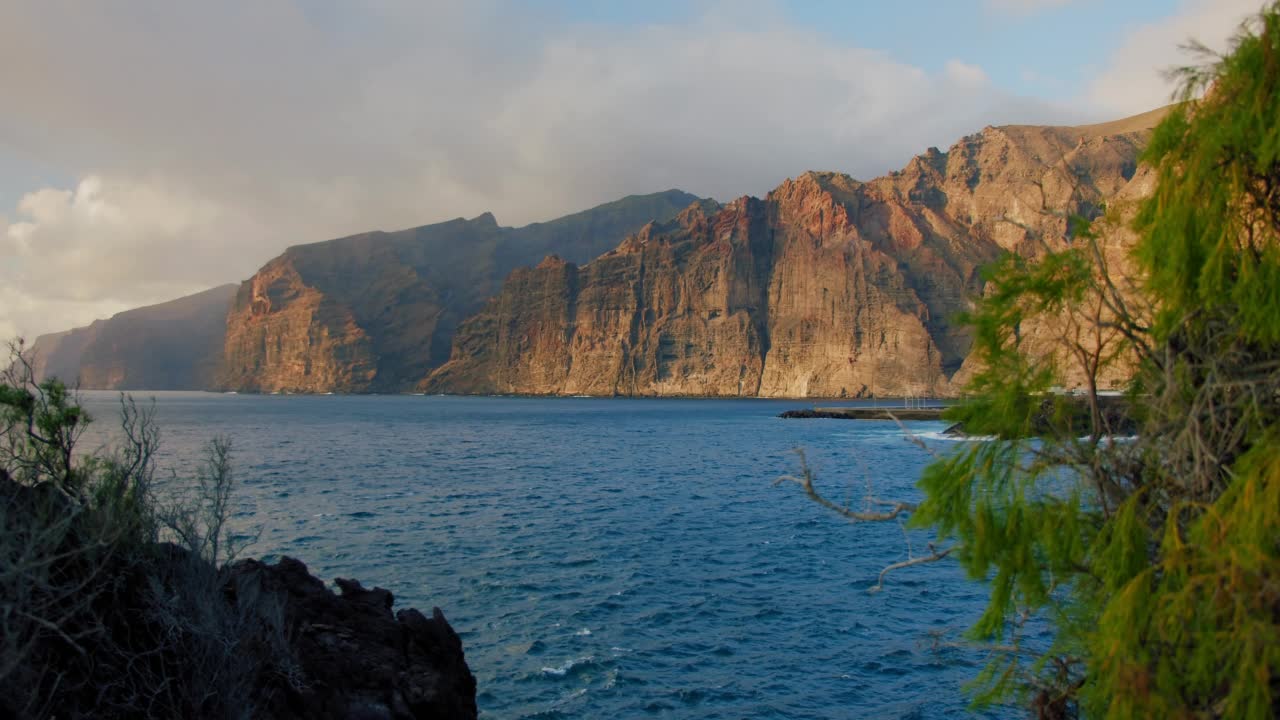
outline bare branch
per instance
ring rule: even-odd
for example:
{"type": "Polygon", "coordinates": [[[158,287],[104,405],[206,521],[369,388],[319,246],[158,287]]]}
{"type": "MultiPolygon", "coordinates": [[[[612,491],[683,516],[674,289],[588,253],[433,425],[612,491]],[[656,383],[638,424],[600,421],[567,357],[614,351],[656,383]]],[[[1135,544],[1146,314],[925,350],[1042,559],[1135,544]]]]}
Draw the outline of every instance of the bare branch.
{"type": "Polygon", "coordinates": [[[817,491],[813,483],[815,476],[808,464],[806,456],[802,449],[797,448],[794,452],[801,458],[801,476],[786,475],[779,478],[774,482],[775,486],[785,482],[793,482],[801,486],[808,497],[824,507],[829,509],[854,522],[869,522],[893,520],[903,513],[913,511],[917,508],[913,503],[886,501],[871,497],[867,498],[869,505],[879,505],[890,509],[882,512],[858,511],[849,506],[839,504],[830,500],[817,491]]]}
{"type": "Polygon", "coordinates": [[[963,546],[953,545],[942,550],[937,550],[932,542],[928,545],[931,554],[924,556],[912,557],[906,560],[891,564],[882,569],[878,576],[876,584],[867,589],[867,593],[878,593],[884,588],[884,580],[888,573],[909,567],[936,562],[945,558],[963,546]]]}

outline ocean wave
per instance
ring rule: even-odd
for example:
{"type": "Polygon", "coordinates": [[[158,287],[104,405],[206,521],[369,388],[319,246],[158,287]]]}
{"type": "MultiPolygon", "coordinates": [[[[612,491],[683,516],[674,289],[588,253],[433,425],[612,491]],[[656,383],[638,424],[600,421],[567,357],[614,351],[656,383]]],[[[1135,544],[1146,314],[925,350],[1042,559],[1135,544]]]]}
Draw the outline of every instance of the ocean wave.
{"type": "Polygon", "coordinates": [[[568,676],[572,672],[579,672],[584,669],[596,665],[595,660],[593,656],[586,656],[568,660],[556,667],[544,666],[540,669],[540,673],[545,676],[564,677],[568,676]]]}
{"type": "Polygon", "coordinates": [[[950,435],[943,431],[931,431],[929,432],[914,432],[910,434],[920,440],[926,441],[949,442],[988,442],[998,439],[994,435],[950,435]]]}

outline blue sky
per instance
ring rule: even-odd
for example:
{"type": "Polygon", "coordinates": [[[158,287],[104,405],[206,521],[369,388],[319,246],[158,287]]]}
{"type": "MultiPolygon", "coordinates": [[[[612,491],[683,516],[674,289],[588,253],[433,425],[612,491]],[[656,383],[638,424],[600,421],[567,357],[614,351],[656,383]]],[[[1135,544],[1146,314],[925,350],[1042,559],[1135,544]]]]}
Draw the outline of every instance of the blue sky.
{"type": "Polygon", "coordinates": [[[768,18],[781,17],[794,24],[814,30],[837,44],[878,50],[899,61],[933,72],[940,71],[948,61],[959,60],[982,67],[997,85],[1030,96],[1055,98],[1077,93],[1135,27],[1174,16],[1183,4],[1173,0],[1086,0],[1078,2],[993,2],[986,0],[927,0],[920,2],[876,2],[864,0],[796,0],[778,3],[683,2],[672,0],[626,3],[591,0],[559,0],[548,3],[563,20],[628,26],[687,22],[711,8],[741,6],[743,13],[768,18]]]}
{"type": "Polygon", "coordinates": [[[929,146],[945,147],[990,123],[1076,124],[1120,118],[1164,105],[1171,90],[1158,71],[1180,61],[1177,46],[1192,36],[1218,48],[1260,0],[980,0],[916,2],[713,0],[626,2],[534,0],[233,0],[205,3],[127,0],[117,3],[11,0],[0,7],[0,336],[34,335],[247,277],[285,247],[372,229],[395,229],[492,211],[504,225],[544,220],[624,196],[676,187],[721,200],[765,192],[808,169],[838,170],[866,179],[897,168],[929,146]]]}
{"type": "Polygon", "coordinates": [[[833,0],[789,3],[785,13],[799,22],[818,28],[836,41],[881,50],[901,61],[916,64],[928,71],[939,71],[948,60],[956,59],[982,67],[995,84],[1019,93],[1051,99],[1076,93],[1134,27],[1172,15],[1179,4],[1170,0],[1092,0],[1039,9],[1021,10],[999,7],[987,2],[930,2],[913,4],[885,2],[840,2],[833,0]]]}

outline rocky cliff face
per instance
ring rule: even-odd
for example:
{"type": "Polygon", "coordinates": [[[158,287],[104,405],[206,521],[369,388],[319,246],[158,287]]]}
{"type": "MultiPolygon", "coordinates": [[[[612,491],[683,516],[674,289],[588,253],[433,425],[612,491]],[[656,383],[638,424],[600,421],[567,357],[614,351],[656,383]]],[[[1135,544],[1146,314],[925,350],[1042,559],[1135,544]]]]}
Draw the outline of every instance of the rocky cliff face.
{"type": "Polygon", "coordinates": [[[1089,127],[991,127],[963,139],[945,153],[931,149],[899,172],[865,183],[835,173],[809,173],[783,183],[764,199],[742,198],[717,211],[694,205],[669,223],[650,225],[584,267],[554,257],[533,268],[514,271],[496,298],[458,330],[451,359],[420,384],[430,392],[490,393],[760,396],[780,397],[948,394],[971,345],[965,329],[953,320],[984,288],[977,269],[1007,250],[1030,256],[1069,244],[1068,216],[1097,217],[1104,202],[1125,192],[1138,170],[1138,156],[1161,111],[1118,122],[1089,127]]]}
{"type": "Polygon", "coordinates": [[[583,262],[608,249],[650,220],[668,220],[697,197],[674,190],[647,196],[634,196],[554,221],[517,228],[500,227],[490,214],[392,233],[376,232],[288,249],[240,286],[227,318],[221,386],[228,389],[260,391],[349,392],[396,390],[411,386],[448,359],[453,333],[461,321],[481,307],[512,269],[554,252],[583,262]]]}
{"type": "MultiPolygon", "coordinates": [[[[37,340],[38,373],[77,378],[87,388],[164,389],[217,387],[249,391],[344,392],[393,391],[416,386],[430,391],[679,395],[851,396],[870,394],[946,394],[968,375],[969,336],[953,317],[984,289],[976,269],[1006,250],[1030,256],[1069,244],[1067,216],[1096,217],[1106,202],[1144,194],[1138,154],[1163,110],[1112,123],[1081,127],[990,126],[942,152],[931,148],[898,172],[864,183],[836,173],[809,173],[784,183],[762,200],[745,197],[723,208],[678,191],[628,198],[559,220],[517,228],[500,227],[490,214],[392,233],[376,232],[288,249],[233,292],[228,286],[37,340]],[[503,277],[551,252],[557,259],[503,277]]],[[[1120,263],[1129,237],[1118,230],[1106,242],[1120,263]]],[[[1050,339],[1057,330],[1050,324],[1026,330],[1050,339]]]]}
{"type": "MultiPolygon", "coordinates": [[[[1116,316],[1107,304],[1094,297],[1086,297],[1084,301],[1063,307],[1057,313],[1040,315],[1023,322],[1019,328],[1021,346],[1026,353],[1043,364],[1052,364],[1058,385],[1069,389],[1088,389],[1091,374],[1100,390],[1121,390],[1127,387],[1138,358],[1124,345],[1122,334],[1115,327],[1116,316]]],[[[1130,226],[1143,200],[1155,192],[1155,171],[1143,165],[1122,189],[1109,199],[1107,216],[1094,221],[1091,230],[1096,236],[1096,246],[1111,285],[1127,309],[1149,326],[1152,307],[1144,298],[1139,277],[1130,252],[1139,238],[1130,226]]],[[[953,380],[953,385],[962,386],[979,370],[978,358],[971,354],[953,380]]]]}
{"type": "Polygon", "coordinates": [[[237,286],[228,284],[176,300],[123,312],[85,327],[38,337],[29,352],[37,380],[53,376],[86,389],[137,390],[201,389],[213,386],[222,344],[226,315],[237,286]]]}

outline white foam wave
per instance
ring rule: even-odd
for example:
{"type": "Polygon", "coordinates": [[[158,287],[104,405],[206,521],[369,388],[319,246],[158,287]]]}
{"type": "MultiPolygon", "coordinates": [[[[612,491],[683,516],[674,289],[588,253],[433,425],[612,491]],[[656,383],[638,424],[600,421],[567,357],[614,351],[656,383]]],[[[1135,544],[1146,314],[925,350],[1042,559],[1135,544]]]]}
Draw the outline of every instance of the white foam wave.
{"type": "Polygon", "coordinates": [[[550,675],[558,677],[563,677],[575,667],[581,664],[591,662],[595,659],[591,656],[587,656],[565,661],[562,665],[555,667],[545,666],[541,668],[541,673],[545,675],[550,675]]]}
{"type": "Polygon", "coordinates": [[[919,432],[911,433],[917,438],[925,441],[946,442],[988,442],[996,439],[996,436],[990,435],[949,435],[942,431],[933,431],[929,432],[919,432]]]}
{"type": "Polygon", "coordinates": [[[560,707],[569,703],[585,695],[589,689],[586,688],[581,688],[569,693],[555,702],[552,707],[560,707]]]}
{"type": "MultiPolygon", "coordinates": [[[[921,432],[913,433],[915,438],[929,442],[990,442],[998,439],[996,435],[949,435],[942,431],[934,432],[921,432]]],[[[1112,443],[1127,443],[1136,441],[1139,436],[1111,436],[1103,439],[1112,443]]],[[[1081,441],[1090,441],[1088,435],[1077,438],[1081,441]]]]}

